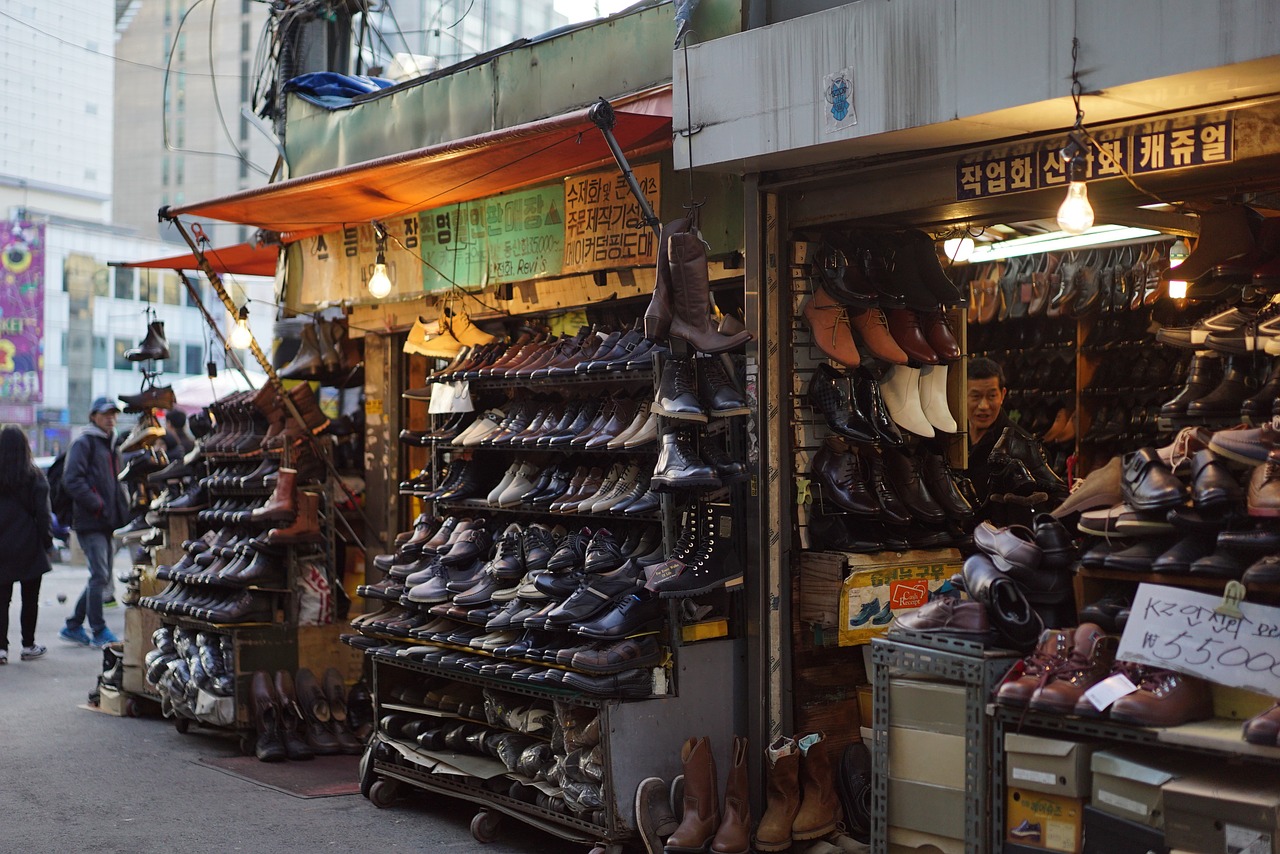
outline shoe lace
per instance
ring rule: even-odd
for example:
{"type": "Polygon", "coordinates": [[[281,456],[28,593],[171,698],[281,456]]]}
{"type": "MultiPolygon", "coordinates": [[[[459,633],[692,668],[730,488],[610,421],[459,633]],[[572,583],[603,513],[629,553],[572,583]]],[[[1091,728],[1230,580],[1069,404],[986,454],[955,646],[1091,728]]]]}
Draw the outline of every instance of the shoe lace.
{"type": "Polygon", "coordinates": [[[677,396],[685,394],[697,394],[692,375],[691,364],[687,361],[679,360],[674,362],[672,376],[673,388],[677,396]]]}
{"type": "Polygon", "coordinates": [[[1171,470],[1177,471],[1181,466],[1190,461],[1194,454],[1190,447],[1190,442],[1196,431],[1196,427],[1184,427],[1176,434],[1168,454],[1169,466],[1171,470]]]}

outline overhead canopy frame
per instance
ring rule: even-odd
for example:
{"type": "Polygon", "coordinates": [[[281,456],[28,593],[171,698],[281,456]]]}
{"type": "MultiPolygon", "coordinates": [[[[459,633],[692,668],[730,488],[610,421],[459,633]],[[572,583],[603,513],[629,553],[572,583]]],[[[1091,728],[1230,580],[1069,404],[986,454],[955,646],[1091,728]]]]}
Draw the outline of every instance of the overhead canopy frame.
{"type": "MultiPolygon", "coordinates": [[[[206,260],[219,274],[248,275],[272,277],[276,274],[280,247],[275,244],[257,244],[243,243],[215,249],[210,248],[203,251],[206,260]]],[[[150,260],[126,262],[109,262],[109,266],[128,268],[140,268],[174,270],[202,270],[201,260],[193,253],[150,260]]]]}

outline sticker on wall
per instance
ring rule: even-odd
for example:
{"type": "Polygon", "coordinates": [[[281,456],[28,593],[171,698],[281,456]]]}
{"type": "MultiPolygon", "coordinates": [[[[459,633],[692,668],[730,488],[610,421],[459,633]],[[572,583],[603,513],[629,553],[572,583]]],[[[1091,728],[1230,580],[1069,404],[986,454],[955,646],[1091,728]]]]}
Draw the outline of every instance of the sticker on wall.
{"type": "Polygon", "coordinates": [[[833,133],[858,124],[853,102],[853,75],[851,67],[823,76],[821,93],[826,105],[824,115],[826,133],[833,133]]]}

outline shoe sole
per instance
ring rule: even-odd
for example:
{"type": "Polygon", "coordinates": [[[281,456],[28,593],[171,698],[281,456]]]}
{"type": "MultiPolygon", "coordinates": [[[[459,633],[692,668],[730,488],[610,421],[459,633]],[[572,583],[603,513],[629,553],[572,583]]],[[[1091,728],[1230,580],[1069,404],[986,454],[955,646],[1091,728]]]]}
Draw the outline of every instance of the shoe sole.
{"type": "Polygon", "coordinates": [[[1211,439],[1209,446],[1209,450],[1215,454],[1225,457],[1235,462],[1241,463],[1250,466],[1255,466],[1266,462],[1267,453],[1264,449],[1261,456],[1257,457],[1251,457],[1245,454],[1240,453],[1229,447],[1215,442],[1211,439]]]}

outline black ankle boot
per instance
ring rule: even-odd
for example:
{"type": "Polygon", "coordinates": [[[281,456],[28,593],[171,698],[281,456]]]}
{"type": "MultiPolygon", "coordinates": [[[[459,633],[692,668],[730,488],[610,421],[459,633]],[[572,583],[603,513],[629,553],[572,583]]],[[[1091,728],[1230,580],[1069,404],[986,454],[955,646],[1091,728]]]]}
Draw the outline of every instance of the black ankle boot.
{"type": "Polygon", "coordinates": [[[723,484],[712,468],[703,463],[696,450],[692,436],[688,430],[668,426],[660,437],[660,447],[658,459],[650,483],[652,488],[659,491],[672,491],[680,489],[714,489],[723,484]]]}

